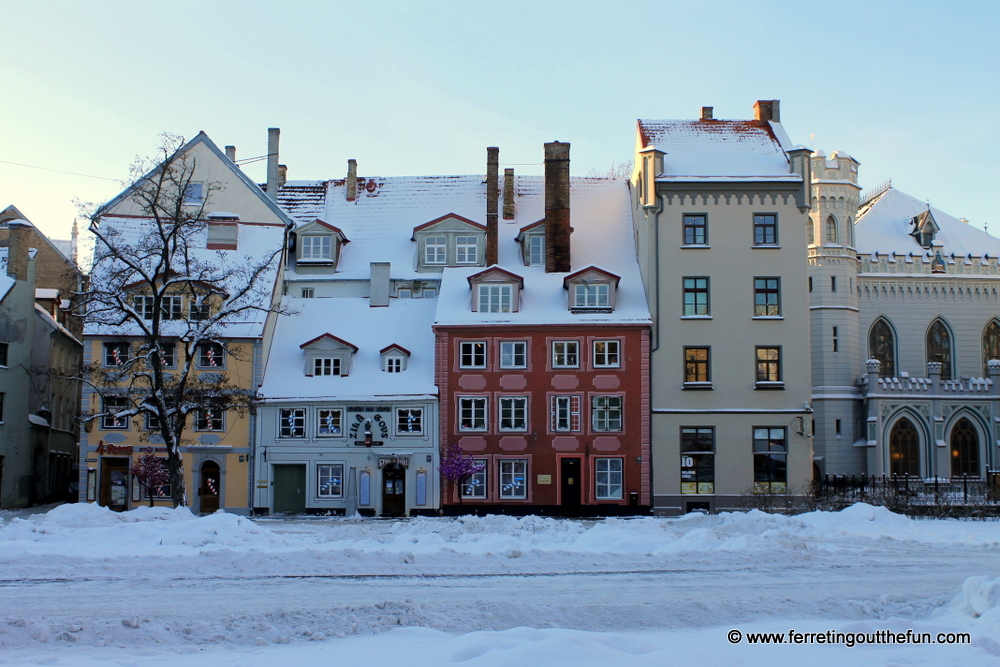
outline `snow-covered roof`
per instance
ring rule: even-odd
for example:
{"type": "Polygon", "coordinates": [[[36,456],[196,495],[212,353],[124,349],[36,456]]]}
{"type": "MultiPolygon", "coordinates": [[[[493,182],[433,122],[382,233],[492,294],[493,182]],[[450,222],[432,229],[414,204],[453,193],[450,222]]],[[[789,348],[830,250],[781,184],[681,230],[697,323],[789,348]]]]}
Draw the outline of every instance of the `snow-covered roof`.
{"type": "MultiPolygon", "coordinates": [[[[885,191],[862,205],[855,230],[858,253],[867,254],[876,252],[903,255],[910,253],[923,254],[927,252],[910,233],[913,229],[912,219],[928,210],[928,204],[889,186],[885,191]]],[[[930,205],[929,209],[939,229],[933,242],[943,244],[941,251],[943,255],[949,255],[982,257],[985,252],[992,258],[1000,257],[1000,239],[989,234],[930,205]]]]}
{"type": "Polygon", "coordinates": [[[8,274],[8,269],[9,247],[0,247],[0,300],[6,297],[10,290],[14,285],[16,281],[14,277],[8,274]]]}
{"type": "Polygon", "coordinates": [[[663,174],[657,176],[657,180],[675,181],[685,179],[723,178],[742,181],[777,180],[800,181],[800,176],[791,173],[785,151],[792,149],[792,145],[779,122],[752,120],[658,120],[640,119],[638,123],[639,143],[643,149],[655,149],[665,153],[663,174]]]}
{"type": "Polygon", "coordinates": [[[437,392],[434,381],[434,335],[431,327],[437,299],[391,299],[388,307],[371,307],[369,298],[301,298],[285,297],[283,305],[298,313],[278,318],[259,396],[267,400],[293,399],[378,400],[393,398],[436,398],[437,392]],[[299,346],[329,333],[356,346],[348,376],[305,376],[306,352],[299,346]],[[410,352],[405,371],[391,374],[382,370],[382,350],[395,344],[410,352]]]}
{"type": "Polygon", "coordinates": [[[51,316],[51,314],[43,307],[36,303],[35,306],[35,313],[42,321],[52,329],[60,332],[78,344],[82,345],[81,341],[65,327],[51,316]]]}

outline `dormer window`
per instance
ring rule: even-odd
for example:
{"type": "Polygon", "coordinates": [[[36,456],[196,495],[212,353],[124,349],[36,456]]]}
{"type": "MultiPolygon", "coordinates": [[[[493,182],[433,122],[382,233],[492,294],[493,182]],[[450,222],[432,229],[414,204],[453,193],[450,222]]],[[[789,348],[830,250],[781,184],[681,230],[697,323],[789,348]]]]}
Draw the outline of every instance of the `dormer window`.
{"type": "Polygon", "coordinates": [[[546,262],[545,249],[545,221],[543,219],[522,228],[515,240],[521,245],[522,259],[526,266],[544,266],[546,262]]]}
{"type": "Polygon", "coordinates": [[[469,284],[473,291],[473,311],[483,313],[506,313],[517,312],[519,308],[519,297],[523,284],[523,279],[517,275],[497,267],[493,267],[468,278],[469,284]]]}
{"type": "Polygon", "coordinates": [[[596,267],[590,267],[565,277],[564,286],[569,292],[569,307],[572,312],[613,312],[615,305],[617,288],[620,278],[616,275],[596,267]]]}
{"type": "Polygon", "coordinates": [[[301,265],[336,265],[342,246],[346,245],[349,241],[340,229],[321,220],[317,219],[312,222],[303,225],[296,230],[296,264],[301,265]]]}
{"type": "Polygon", "coordinates": [[[382,349],[380,352],[382,359],[382,371],[390,373],[399,373],[405,370],[410,352],[406,349],[396,344],[394,344],[382,349]]]}
{"type": "Polygon", "coordinates": [[[309,261],[328,261],[332,260],[332,238],[328,235],[304,235],[300,237],[301,239],[301,248],[299,254],[299,259],[309,261]]]}
{"type": "Polygon", "coordinates": [[[413,228],[412,240],[417,243],[418,271],[437,271],[446,266],[481,266],[483,261],[486,233],[485,226],[456,214],[451,213],[413,228]]]}
{"type": "Polygon", "coordinates": [[[349,375],[351,362],[354,354],[358,348],[350,343],[328,333],[326,333],[299,346],[305,353],[305,376],[310,377],[336,377],[349,375]]]}

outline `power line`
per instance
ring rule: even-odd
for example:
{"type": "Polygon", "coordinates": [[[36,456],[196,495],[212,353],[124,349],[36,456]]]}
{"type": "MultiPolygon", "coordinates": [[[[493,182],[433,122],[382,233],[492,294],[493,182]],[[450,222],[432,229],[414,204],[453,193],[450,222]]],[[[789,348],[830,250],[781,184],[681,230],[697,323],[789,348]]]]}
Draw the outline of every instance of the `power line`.
{"type": "Polygon", "coordinates": [[[29,168],[72,175],[109,181],[118,182],[116,179],[84,174],[37,166],[0,160],[0,163],[29,168]]]}

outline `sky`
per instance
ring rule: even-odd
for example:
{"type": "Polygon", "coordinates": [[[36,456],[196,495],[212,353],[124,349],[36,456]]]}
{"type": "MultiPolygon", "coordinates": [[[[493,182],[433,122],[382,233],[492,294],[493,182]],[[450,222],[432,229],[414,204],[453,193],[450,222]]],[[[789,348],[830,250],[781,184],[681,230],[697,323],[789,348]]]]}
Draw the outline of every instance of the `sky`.
{"type": "MultiPolygon", "coordinates": [[[[379,3],[233,0],[157,3],[0,0],[5,29],[0,66],[0,209],[12,203],[49,236],[67,239],[77,210],[73,200],[100,203],[118,194],[136,156],[153,155],[163,131],[191,138],[202,129],[220,146],[236,145],[238,160],[266,154],[268,127],[281,128],[280,158],[292,180],[343,178],[348,158],[358,159],[360,176],[381,176],[484,173],[486,146],[499,145],[501,165],[525,174],[542,173],[542,143],[557,140],[572,143],[572,174],[581,176],[633,157],[636,118],[697,118],[701,106],[714,106],[716,119],[750,119],[757,99],[780,99],[782,122],[793,143],[827,151],[844,150],[861,162],[860,181],[866,190],[890,179],[896,188],[1000,235],[1000,218],[989,206],[1000,142],[995,115],[1000,107],[1000,44],[993,33],[1000,22],[1000,3],[984,0],[952,4],[924,0],[810,3],[794,0],[638,1],[384,1],[379,3]]],[[[250,177],[264,181],[265,163],[246,164],[250,177]]]]}

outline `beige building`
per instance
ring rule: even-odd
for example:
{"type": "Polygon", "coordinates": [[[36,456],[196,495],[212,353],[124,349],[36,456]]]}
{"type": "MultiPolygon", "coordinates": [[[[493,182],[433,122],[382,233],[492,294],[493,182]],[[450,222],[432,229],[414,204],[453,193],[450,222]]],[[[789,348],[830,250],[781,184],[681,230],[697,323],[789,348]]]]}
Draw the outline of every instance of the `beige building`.
{"type": "Polygon", "coordinates": [[[754,120],[716,121],[709,106],[693,121],[639,120],[633,183],[636,246],[653,322],[651,365],[654,513],[671,515],[699,509],[713,511],[742,508],[749,493],[785,494],[801,492],[812,477],[809,322],[806,249],[809,171],[808,149],[792,147],[780,123],[778,100],[757,101],[754,120]]]}

